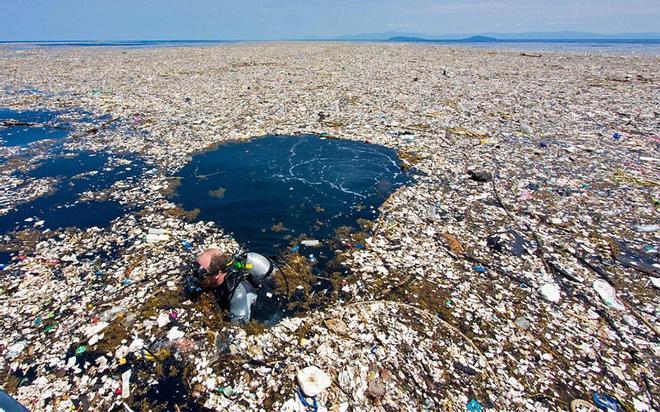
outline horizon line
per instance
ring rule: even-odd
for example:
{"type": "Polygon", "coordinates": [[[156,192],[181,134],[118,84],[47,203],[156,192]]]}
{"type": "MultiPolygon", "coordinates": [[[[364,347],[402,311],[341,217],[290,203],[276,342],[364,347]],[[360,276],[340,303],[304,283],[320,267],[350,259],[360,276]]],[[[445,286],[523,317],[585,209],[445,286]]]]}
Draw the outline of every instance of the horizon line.
{"type": "MultiPolygon", "coordinates": [[[[472,37],[489,37],[495,40],[502,41],[522,41],[534,40],[545,41],[549,40],[556,41],[572,41],[609,40],[660,40],[660,34],[655,38],[613,37],[617,35],[602,35],[609,38],[591,38],[587,37],[579,38],[549,38],[535,37],[510,39],[493,37],[496,34],[483,34],[465,35],[469,37],[444,38],[440,39],[435,37],[450,35],[425,35],[429,37],[412,36],[416,33],[401,33],[398,35],[393,34],[390,38],[345,38],[349,36],[367,36],[370,34],[345,35],[341,35],[337,37],[324,37],[278,38],[268,39],[264,38],[250,39],[169,39],[165,38],[151,39],[41,39],[19,40],[0,40],[0,43],[79,43],[87,42],[88,43],[115,42],[119,43],[138,42],[177,42],[181,43],[190,42],[267,42],[292,41],[386,41],[392,38],[406,38],[435,41],[445,41],[466,40],[472,37]]],[[[654,33],[624,33],[630,36],[636,34],[656,34],[654,33]]],[[[502,33],[500,34],[511,35],[517,33],[502,33]]],[[[372,33],[375,35],[384,33],[372,33]]],[[[597,34],[595,33],[584,33],[587,34],[597,34]]]]}

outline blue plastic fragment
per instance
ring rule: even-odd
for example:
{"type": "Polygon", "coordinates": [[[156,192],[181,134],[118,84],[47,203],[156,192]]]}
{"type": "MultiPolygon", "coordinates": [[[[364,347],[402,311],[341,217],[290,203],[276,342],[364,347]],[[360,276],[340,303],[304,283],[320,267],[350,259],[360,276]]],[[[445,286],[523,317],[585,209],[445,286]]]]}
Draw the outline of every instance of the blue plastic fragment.
{"type": "Polygon", "coordinates": [[[180,242],[185,249],[188,250],[192,250],[192,245],[189,241],[185,240],[181,240],[180,242]]]}
{"type": "Polygon", "coordinates": [[[598,408],[610,412],[623,412],[623,408],[622,408],[617,400],[613,398],[606,394],[600,394],[594,391],[593,398],[594,402],[598,408]]]}
{"type": "Polygon", "coordinates": [[[480,412],[484,411],[482,406],[479,402],[474,399],[471,399],[466,406],[466,409],[471,412],[480,412]]]}
{"type": "Polygon", "coordinates": [[[654,245],[645,245],[643,248],[644,251],[648,253],[655,253],[658,251],[658,247],[654,245]]]}
{"type": "Polygon", "coordinates": [[[365,248],[364,244],[356,243],[355,245],[354,243],[354,247],[358,249],[363,249],[365,248]]]}
{"type": "Polygon", "coordinates": [[[476,272],[481,273],[485,273],[487,269],[480,265],[475,265],[472,267],[476,272]]]}
{"type": "Polygon", "coordinates": [[[300,245],[298,244],[296,245],[291,248],[291,252],[295,252],[299,250],[300,249],[300,245]]]}
{"type": "Polygon", "coordinates": [[[304,407],[306,411],[314,411],[314,412],[318,411],[318,405],[316,396],[312,397],[312,401],[311,405],[307,400],[306,397],[300,388],[299,388],[295,391],[298,395],[299,400],[304,407]]]}
{"type": "Polygon", "coordinates": [[[125,286],[132,284],[134,282],[130,279],[125,279],[123,280],[122,280],[121,284],[125,286]]]}
{"type": "Polygon", "coordinates": [[[623,136],[620,133],[616,132],[611,136],[616,140],[618,140],[623,136]]]}

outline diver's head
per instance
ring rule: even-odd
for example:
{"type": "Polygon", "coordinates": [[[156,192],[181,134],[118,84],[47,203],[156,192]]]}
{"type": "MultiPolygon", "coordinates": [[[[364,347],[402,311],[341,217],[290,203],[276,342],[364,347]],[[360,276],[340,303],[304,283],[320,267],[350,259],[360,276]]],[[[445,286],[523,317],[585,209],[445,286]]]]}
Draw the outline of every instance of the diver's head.
{"type": "Polygon", "coordinates": [[[219,286],[224,282],[226,274],[226,266],[228,261],[228,257],[218,249],[207,249],[198,256],[196,260],[198,267],[194,269],[193,274],[198,280],[200,286],[204,289],[211,289],[219,286]]]}

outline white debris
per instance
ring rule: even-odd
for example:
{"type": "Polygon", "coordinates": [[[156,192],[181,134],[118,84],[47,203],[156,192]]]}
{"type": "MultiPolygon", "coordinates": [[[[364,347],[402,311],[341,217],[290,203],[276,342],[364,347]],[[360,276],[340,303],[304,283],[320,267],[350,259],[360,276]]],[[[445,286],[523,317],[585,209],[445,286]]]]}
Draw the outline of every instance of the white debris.
{"type": "Polygon", "coordinates": [[[132,369],[129,369],[121,374],[122,382],[122,390],[121,397],[125,399],[130,397],[130,380],[132,372],[132,369]]]}
{"type": "Polygon", "coordinates": [[[548,283],[539,288],[539,292],[544,299],[550,302],[554,303],[559,302],[560,298],[560,291],[559,287],[555,284],[548,283]]]}
{"type": "Polygon", "coordinates": [[[317,396],[319,394],[329,387],[332,383],[330,377],[316,366],[310,366],[300,370],[297,374],[297,381],[303,392],[306,396],[311,397],[317,396]]]}
{"type": "Polygon", "coordinates": [[[167,334],[167,338],[170,340],[176,340],[181,338],[185,336],[185,332],[179,330],[177,326],[175,326],[169,330],[167,334]]]}
{"type": "Polygon", "coordinates": [[[625,308],[621,301],[617,298],[615,289],[608,283],[601,279],[599,279],[593,282],[593,289],[597,292],[601,299],[606,305],[615,309],[624,310],[625,308]]]}
{"type": "Polygon", "coordinates": [[[160,313],[157,319],[157,326],[161,328],[167,325],[170,321],[170,316],[166,313],[160,313]]]}

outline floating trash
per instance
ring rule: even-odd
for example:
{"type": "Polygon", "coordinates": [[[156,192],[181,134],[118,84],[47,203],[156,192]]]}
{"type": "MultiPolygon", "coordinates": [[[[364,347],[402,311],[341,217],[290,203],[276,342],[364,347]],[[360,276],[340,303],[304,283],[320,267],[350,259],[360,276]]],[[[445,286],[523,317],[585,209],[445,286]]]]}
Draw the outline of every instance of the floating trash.
{"type": "Polygon", "coordinates": [[[85,153],[66,153],[68,154],[50,159],[26,174],[26,178],[51,178],[57,180],[57,184],[50,192],[27,203],[20,204],[8,213],[0,216],[0,233],[32,227],[42,229],[52,229],[68,227],[88,228],[94,226],[103,227],[126,211],[117,201],[101,201],[93,199],[86,201],[80,198],[85,193],[99,192],[110,187],[117,181],[137,177],[143,170],[142,163],[136,159],[118,158],[107,154],[85,153]]]}
{"type": "MultiPolygon", "coordinates": [[[[10,147],[17,146],[27,146],[32,143],[48,139],[58,140],[68,136],[73,129],[72,125],[67,118],[68,114],[61,112],[46,110],[35,110],[17,111],[5,108],[0,108],[0,141],[2,145],[10,147]]],[[[90,120],[85,113],[78,112],[74,112],[75,117],[85,116],[84,120],[90,120]]]]}

